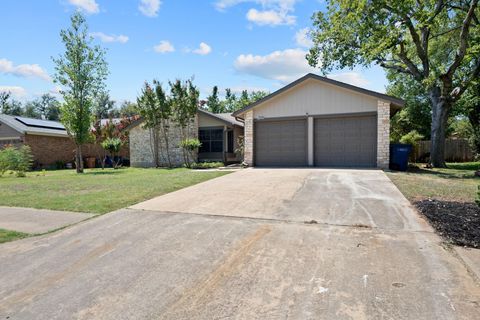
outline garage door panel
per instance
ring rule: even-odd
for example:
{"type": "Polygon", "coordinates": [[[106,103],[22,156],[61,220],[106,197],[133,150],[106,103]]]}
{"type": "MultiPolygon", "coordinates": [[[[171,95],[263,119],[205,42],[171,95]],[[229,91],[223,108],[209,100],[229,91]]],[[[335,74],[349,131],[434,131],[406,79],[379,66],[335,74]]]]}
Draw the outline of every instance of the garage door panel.
{"type": "Polygon", "coordinates": [[[259,166],[303,166],[307,164],[307,123],[304,118],[299,120],[265,121],[259,121],[255,122],[254,137],[255,135],[255,163],[259,166]]]}
{"type": "Polygon", "coordinates": [[[347,167],[376,167],[376,146],[377,132],[376,115],[371,116],[358,116],[334,118],[317,118],[314,122],[314,160],[316,166],[347,167]]]}

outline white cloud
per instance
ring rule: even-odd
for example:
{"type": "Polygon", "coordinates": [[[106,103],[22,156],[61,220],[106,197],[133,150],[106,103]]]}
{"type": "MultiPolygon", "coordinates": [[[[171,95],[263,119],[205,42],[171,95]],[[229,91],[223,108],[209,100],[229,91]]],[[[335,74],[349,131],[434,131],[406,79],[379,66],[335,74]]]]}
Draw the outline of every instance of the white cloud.
{"type": "Polygon", "coordinates": [[[203,42],[201,42],[198,49],[193,50],[193,53],[201,55],[209,55],[207,54],[211,53],[212,49],[209,45],[203,42]]]}
{"type": "Polygon", "coordinates": [[[309,32],[309,28],[304,28],[299,30],[298,30],[295,36],[295,40],[297,45],[303,47],[309,48],[313,46],[313,42],[310,38],[308,34],[309,32]]]}
{"type": "Polygon", "coordinates": [[[99,12],[99,7],[98,2],[97,4],[95,0],[68,0],[69,3],[84,11],[88,13],[94,14],[99,12]]]}
{"type": "Polygon", "coordinates": [[[258,25],[264,26],[265,25],[273,26],[284,25],[292,25],[296,23],[296,16],[291,15],[295,8],[295,4],[300,0],[219,0],[214,4],[218,11],[225,11],[227,8],[235,6],[241,3],[252,3],[260,6],[261,10],[254,8],[249,9],[245,17],[250,21],[258,25]]]}
{"type": "Polygon", "coordinates": [[[6,59],[0,59],[0,73],[13,75],[21,77],[37,77],[47,81],[51,81],[51,79],[47,72],[37,64],[27,64],[15,65],[10,61],[6,59]]]}
{"type": "Polygon", "coordinates": [[[296,16],[288,15],[287,12],[283,12],[272,10],[259,11],[255,9],[250,9],[247,13],[246,18],[250,21],[256,24],[261,26],[266,25],[274,26],[281,25],[292,25],[296,23],[296,16]]]}
{"type": "Polygon", "coordinates": [[[345,73],[332,74],[328,75],[328,78],[360,87],[368,87],[370,83],[367,79],[365,79],[361,73],[355,72],[343,72],[345,73]]]}
{"type": "Polygon", "coordinates": [[[264,56],[248,54],[243,54],[237,57],[234,63],[234,66],[237,71],[267,79],[276,80],[286,84],[308,73],[317,71],[313,67],[309,66],[305,58],[307,51],[300,49],[287,49],[282,51],[276,51],[264,56]]]}
{"type": "Polygon", "coordinates": [[[164,40],[154,47],[154,51],[158,53],[163,53],[174,52],[175,50],[174,46],[168,41],[164,40]]]}
{"type": "Polygon", "coordinates": [[[129,38],[128,36],[122,35],[108,35],[102,32],[94,32],[90,34],[92,37],[100,39],[102,42],[107,43],[111,43],[116,42],[124,44],[124,43],[128,42],[129,38]]]}
{"type": "Polygon", "coordinates": [[[162,2],[159,0],[141,0],[138,8],[140,12],[144,15],[148,17],[156,17],[160,8],[162,2]]]}
{"type": "Polygon", "coordinates": [[[27,94],[26,90],[22,87],[18,86],[1,86],[0,84],[0,92],[9,92],[14,96],[17,98],[22,98],[26,96],[27,94]]]}

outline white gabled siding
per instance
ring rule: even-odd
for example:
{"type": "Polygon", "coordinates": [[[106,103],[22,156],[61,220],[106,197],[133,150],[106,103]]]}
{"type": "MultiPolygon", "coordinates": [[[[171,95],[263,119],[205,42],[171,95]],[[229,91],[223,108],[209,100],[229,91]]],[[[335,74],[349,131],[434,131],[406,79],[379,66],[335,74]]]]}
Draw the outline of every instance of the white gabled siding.
{"type": "Polygon", "coordinates": [[[265,118],[286,117],[310,115],[321,115],[366,112],[377,112],[377,98],[369,96],[336,86],[311,79],[265,102],[254,109],[255,118],[265,118]]]}

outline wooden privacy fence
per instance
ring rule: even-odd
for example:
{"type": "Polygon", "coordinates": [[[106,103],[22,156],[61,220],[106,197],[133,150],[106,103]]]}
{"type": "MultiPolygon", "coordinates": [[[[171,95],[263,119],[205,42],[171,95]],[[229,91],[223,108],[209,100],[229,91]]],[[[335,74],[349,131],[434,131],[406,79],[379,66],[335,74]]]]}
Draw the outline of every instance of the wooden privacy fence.
{"type": "MultiPolygon", "coordinates": [[[[445,146],[445,160],[451,162],[468,162],[474,160],[474,155],[472,150],[467,139],[446,139],[445,146]]],[[[429,160],[431,141],[419,141],[415,151],[413,152],[414,161],[423,162],[429,160]]]]}

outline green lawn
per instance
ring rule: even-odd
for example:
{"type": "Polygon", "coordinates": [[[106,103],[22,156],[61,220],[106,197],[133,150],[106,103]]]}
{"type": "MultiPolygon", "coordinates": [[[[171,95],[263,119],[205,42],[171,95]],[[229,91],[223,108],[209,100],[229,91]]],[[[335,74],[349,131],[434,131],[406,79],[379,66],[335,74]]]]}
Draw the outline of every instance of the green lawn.
{"type": "Polygon", "coordinates": [[[123,168],[118,170],[108,169],[89,169],[83,174],[76,174],[74,170],[63,170],[28,173],[26,178],[18,178],[12,175],[5,175],[0,178],[0,206],[12,206],[97,213],[106,213],[124,207],[167,193],[229,173],[222,171],[194,171],[182,168],[176,169],[155,169],[123,168]]]}
{"type": "Polygon", "coordinates": [[[0,244],[6,242],[15,240],[23,238],[29,236],[29,235],[24,233],[13,231],[2,229],[0,229],[0,244]]]}
{"type": "Polygon", "coordinates": [[[477,188],[480,182],[480,178],[474,176],[474,171],[480,169],[480,162],[473,162],[469,163],[448,163],[446,169],[425,169],[423,168],[411,169],[407,172],[387,172],[388,176],[400,190],[410,201],[414,201],[429,198],[435,198],[448,201],[473,202],[476,196],[477,188]]]}

